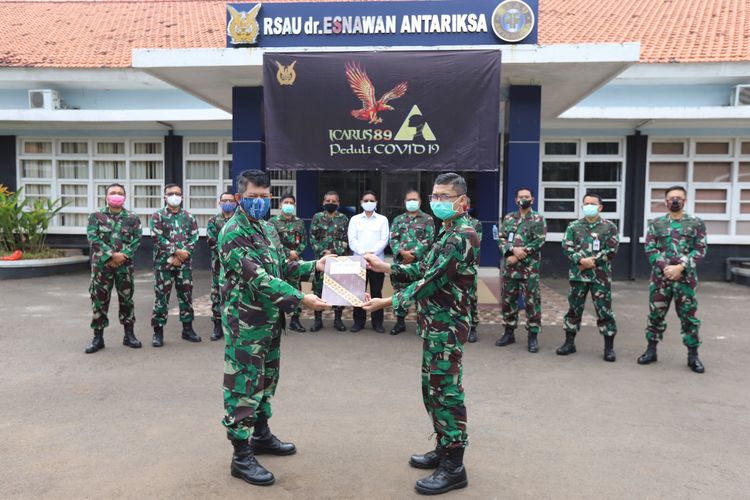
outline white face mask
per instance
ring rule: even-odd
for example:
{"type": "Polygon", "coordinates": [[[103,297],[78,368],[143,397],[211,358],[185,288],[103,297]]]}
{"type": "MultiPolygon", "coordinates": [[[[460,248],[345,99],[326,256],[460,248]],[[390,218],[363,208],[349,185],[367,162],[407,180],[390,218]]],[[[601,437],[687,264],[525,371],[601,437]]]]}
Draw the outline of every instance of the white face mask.
{"type": "Polygon", "coordinates": [[[362,202],[361,205],[362,209],[366,211],[367,212],[371,212],[375,210],[377,206],[377,202],[373,201],[368,201],[366,202],[362,202]]]}
{"type": "Polygon", "coordinates": [[[178,195],[171,195],[167,197],[167,202],[170,206],[174,207],[178,207],[182,202],[182,197],[178,195]]]}

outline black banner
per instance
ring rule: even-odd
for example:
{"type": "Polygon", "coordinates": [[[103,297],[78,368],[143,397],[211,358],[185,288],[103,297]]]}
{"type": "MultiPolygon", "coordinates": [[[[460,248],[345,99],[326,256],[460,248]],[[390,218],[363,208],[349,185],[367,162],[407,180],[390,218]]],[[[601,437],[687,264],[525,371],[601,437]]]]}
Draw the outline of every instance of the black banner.
{"type": "Polygon", "coordinates": [[[480,51],[306,53],[265,53],[264,58],[264,105],[266,136],[266,168],[288,170],[378,170],[485,171],[497,169],[500,95],[500,51],[484,50],[480,51]]]}

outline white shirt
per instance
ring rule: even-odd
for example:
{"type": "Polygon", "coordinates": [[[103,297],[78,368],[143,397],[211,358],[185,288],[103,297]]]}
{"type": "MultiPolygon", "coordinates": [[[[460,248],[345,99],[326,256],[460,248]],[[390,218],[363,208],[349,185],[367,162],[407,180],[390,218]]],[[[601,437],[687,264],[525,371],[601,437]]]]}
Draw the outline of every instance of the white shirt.
{"type": "Polygon", "coordinates": [[[378,256],[381,260],[384,259],[384,250],[388,243],[389,237],[389,223],[386,217],[375,212],[373,212],[371,217],[367,217],[364,212],[352,217],[349,222],[348,231],[348,236],[349,246],[355,255],[363,255],[368,251],[378,256]]]}

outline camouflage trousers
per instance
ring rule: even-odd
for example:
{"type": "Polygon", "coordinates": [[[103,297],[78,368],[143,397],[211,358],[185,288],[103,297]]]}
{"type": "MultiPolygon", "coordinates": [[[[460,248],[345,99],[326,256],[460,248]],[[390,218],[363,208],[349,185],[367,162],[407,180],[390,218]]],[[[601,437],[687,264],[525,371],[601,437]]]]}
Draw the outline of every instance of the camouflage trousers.
{"type": "Polygon", "coordinates": [[[479,324],[478,305],[478,277],[475,277],[474,283],[472,288],[470,292],[470,304],[471,326],[476,328],[479,324]]]}
{"type": "Polygon", "coordinates": [[[649,287],[649,308],[648,325],[646,329],[646,339],[661,341],[666,327],[665,317],[674,298],[676,312],[681,324],[682,343],[688,347],[696,347],[701,344],[699,335],[700,321],[697,317],[697,307],[696,288],[687,283],[651,279],[649,287]]]}
{"type": "Polygon", "coordinates": [[[462,384],[462,366],[463,344],[458,341],[453,332],[430,333],[423,341],[422,372],[422,392],[424,405],[431,419],[439,444],[445,447],[466,447],[468,443],[467,428],[467,414],[464,402],[464,392],[462,384]]]}
{"type": "MultiPolygon", "coordinates": [[[[396,279],[391,275],[390,279],[393,290],[394,290],[394,294],[404,289],[408,286],[408,283],[403,282],[396,279]]],[[[404,309],[403,307],[398,307],[393,309],[394,316],[401,318],[405,318],[408,313],[408,309],[404,309]]]]}
{"type": "Polygon", "coordinates": [[[117,290],[119,305],[119,320],[122,325],[134,324],[135,320],[133,299],[134,291],[134,282],[133,277],[134,269],[132,265],[123,265],[118,268],[92,271],[89,292],[90,292],[93,314],[90,326],[95,330],[104,329],[109,326],[108,313],[113,285],[117,290]]]}
{"type": "Polygon", "coordinates": [[[278,384],[280,369],[280,348],[281,338],[280,334],[272,335],[270,331],[268,336],[261,339],[245,339],[242,335],[235,337],[227,334],[228,330],[225,326],[225,352],[223,394],[225,412],[226,414],[222,422],[231,438],[245,441],[252,435],[254,424],[259,413],[263,413],[268,419],[272,416],[271,403],[278,384]]]}
{"type": "Polygon", "coordinates": [[[600,334],[604,336],[614,336],[617,332],[615,317],[612,307],[611,284],[608,280],[606,283],[595,281],[591,282],[569,281],[570,285],[568,297],[569,309],[563,320],[564,332],[576,334],[580,329],[581,320],[587,295],[590,291],[597,318],[597,324],[600,334]]]}
{"type": "Polygon", "coordinates": [[[151,323],[152,327],[162,327],[167,323],[168,309],[173,282],[175,287],[179,303],[179,316],[180,322],[185,323],[192,322],[194,318],[194,314],[192,302],[192,293],[193,289],[192,272],[190,266],[182,266],[182,268],[158,268],[154,269],[154,286],[155,300],[152,314],[151,323]]]}
{"type": "Polygon", "coordinates": [[[218,263],[212,263],[212,277],[210,297],[212,314],[214,320],[221,321],[221,300],[219,280],[220,274],[220,267],[218,263]]]}
{"type": "Polygon", "coordinates": [[[541,329],[541,302],[539,276],[535,275],[525,280],[504,277],[501,298],[501,309],[504,327],[516,329],[517,325],[518,315],[518,299],[520,294],[523,293],[526,315],[528,333],[539,333],[541,329]]]}

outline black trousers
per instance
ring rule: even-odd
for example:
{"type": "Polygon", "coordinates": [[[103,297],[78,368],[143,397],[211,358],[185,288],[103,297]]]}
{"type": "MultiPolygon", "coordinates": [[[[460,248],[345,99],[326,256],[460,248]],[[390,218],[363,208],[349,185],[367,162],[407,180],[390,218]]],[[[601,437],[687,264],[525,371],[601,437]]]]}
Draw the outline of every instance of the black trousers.
{"type": "MultiPolygon", "coordinates": [[[[382,291],[384,280],[384,273],[376,272],[368,269],[366,279],[370,292],[372,298],[382,298],[382,291]]],[[[353,313],[354,322],[359,325],[364,326],[366,319],[366,312],[361,308],[355,306],[353,313]]],[[[373,327],[379,326],[383,325],[384,312],[382,309],[371,313],[371,319],[373,327]]]]}

